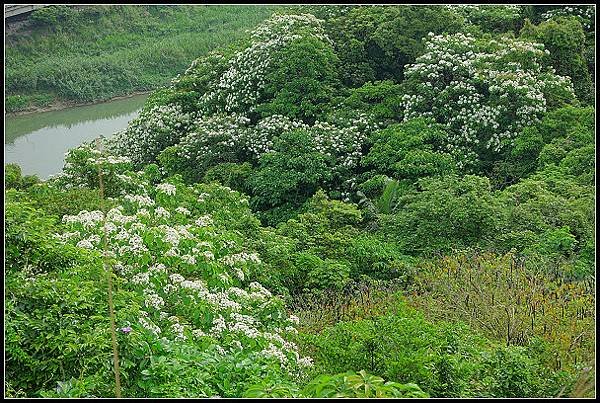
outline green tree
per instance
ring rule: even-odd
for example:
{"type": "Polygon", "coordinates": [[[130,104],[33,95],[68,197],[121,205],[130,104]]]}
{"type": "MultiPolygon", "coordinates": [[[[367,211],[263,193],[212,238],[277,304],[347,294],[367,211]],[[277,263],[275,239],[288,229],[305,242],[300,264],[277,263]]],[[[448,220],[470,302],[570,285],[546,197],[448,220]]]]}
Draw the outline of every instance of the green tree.
{"type": "Polygon", "coordinates": [[[452,156],[441,151],[442,147],[446,140],[447,135],[442,126],[433,124],[425,119],[416,119],[400,124],[393,125],[372,135],[370,139],[372,146],[367,155],[363,157],[361,163],[365,168],[370,169],[376,173],[413,181],[423,177],[449,174],[456,171],[456,167],[452,156]]]}
{"type": "Polygon", "coordinates": [[[403,5],[401,6],[366,7],[356,7],[340,17],[328,21],[328,32],[336,45],[336,49],[341,61],[340,70],[346,85],[359,86],[369,81],[390,79],[399,83],[403,79],[404,66],[414,61],[416,57],[422,53],[424,46],[422,40],[430,31],[438,34],[459,32],[464,24],[464,18],[447,9],[437,6],[421,6],[403,5]]]}
{"type": "Polygon", "coordinates": [[[419,183],[420,191],[403,196],[400,200],[400,207],[395,215],[382,215],[380,219],[382,232],[399,242],[402,248],[409,253],[448,252],[454,247],[480,246],[489,245],[496,235],[500,220],[499,204],[494,197],[488,178],[469,175],[462,177],[450,175],[445,177],[420,179],[419,183]]]}
{"type": "Polygon", "coordinates": [[[271,69],[265,78],[267,82],[264,98],[271,100],[257,109],[265,115],[280,114],[295,119],[301,119],[310,124],[314,123],[316,118],[323,115],[328,104],[341,84],[338,78],[338,65],[339,61],[330,44],[313,36],[305,36],[292,42],[288,45],[274,54],[271,69]]]}
{"type": "Polygon", "coordinates": [[[248,185],[252,196],[251,203],[256,209],[263,210],[285,206],[289,209],[297,208],[331,178],[330,168],[331,160],[327,156],[315,151],[313,138],[306,130],[293,130],[282,134],[274,143],[274,152],[266,153],[260,158],[258,168],[253,172],[248,180],[248,185]]]}
{"type": "Polygon", "coordinates": [[[543,43],[550,54],[550,63],[556,70],[558,74],[571,77],[576,95],[583,103],[593,104],[595,97],[594,86],[591,73],[588,69],[586,57],[586,36],[580,21],[574,17],[558,17],[543,22],[536,26],[532,24],[527,20],[520,34],[522,38],[543,43]]]}

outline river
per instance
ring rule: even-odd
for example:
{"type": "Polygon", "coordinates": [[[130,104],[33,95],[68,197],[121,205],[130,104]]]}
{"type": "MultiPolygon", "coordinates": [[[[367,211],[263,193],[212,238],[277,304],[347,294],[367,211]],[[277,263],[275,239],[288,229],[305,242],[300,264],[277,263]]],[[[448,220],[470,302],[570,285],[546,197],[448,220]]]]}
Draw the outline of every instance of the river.
{"type": "Polygon", "coordinates": [[[42,179],[46,179],[51,175],[59,173],[62,169],[64,164],[64,155],[66,151],[101,135],[108,137],[127,126],[127,123],[138,115],[148,95],[147,94],[96,104],[70,108],[61,110],[10,117],[5,117],[5,163],[16,163],[20,165],[24,175],[34,174],[42,179]]]}

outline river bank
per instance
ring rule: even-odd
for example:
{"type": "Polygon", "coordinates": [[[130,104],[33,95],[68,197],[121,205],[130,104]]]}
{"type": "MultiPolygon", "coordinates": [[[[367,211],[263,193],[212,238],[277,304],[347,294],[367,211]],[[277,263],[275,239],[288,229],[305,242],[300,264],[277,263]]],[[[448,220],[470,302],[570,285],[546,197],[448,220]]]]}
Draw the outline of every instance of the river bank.
{"type": "Polygon", "coordinates": [[[99,136],[110,137],[116,132],[125,128],[130,121],[136,117],[147,99],[147,94],[134,96],[122,97],[110,101],[57,110],[14,116],[7,116],[5,120],[5,164],[12,163],[19,164],[24,175],[37,175],[41,180],[60,172],[64,164],[64,156],[67,151],[99,136]]]}
{"type": "Polygon", "coordinates": [[[147,95],[153,92],[155,90],[150,90],[148,91],[141,91],[135,92],[125,95],[112,97],[107,99],[88,102],[84,102],[66,101],[58,100],[47,106],[43,107],[38,107],[32,106],[25,110],[5,113],[5,117],[13,117],[55,111],[85,106],[97,105],[119,100],[126,99],[142,95],[147,95]]]}
{"type": "Polygon", "coordinates": [[[248,40],[247,30],[269,16],[279,6],[199,6],[191,5],[169,6],[108,6],[91,6],[80,9],[64,6],[51,6],[33,12],[27,21],[14,27],[5,37],[5,111],[17,115],[55,110],[88,104],[94,100],[112,100],[141,89],[155,89],[167,84],[171,78],[185,71],[194,59],[222,46],[227,46],[248,40]]]}

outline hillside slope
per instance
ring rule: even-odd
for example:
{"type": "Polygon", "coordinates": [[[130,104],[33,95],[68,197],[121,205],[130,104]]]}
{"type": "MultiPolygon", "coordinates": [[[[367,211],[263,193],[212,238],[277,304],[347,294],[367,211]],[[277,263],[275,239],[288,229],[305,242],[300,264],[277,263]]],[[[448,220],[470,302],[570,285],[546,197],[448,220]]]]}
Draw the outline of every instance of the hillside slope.
{"type": "Polygon", "coordinates": [[[34,12],[26,23],[13,30],[7,30],[6,43],[6,112],[13,112],[44,107],[59,102],[66,104],[94,102],[137,92],[157,89],[186,68],[193,59],[217,47],[229,45],[246,37],[246,31],[270,15],[278,7],[266,6],[92,6],[77,8],[62,6],[52,6],[34,12]]]}

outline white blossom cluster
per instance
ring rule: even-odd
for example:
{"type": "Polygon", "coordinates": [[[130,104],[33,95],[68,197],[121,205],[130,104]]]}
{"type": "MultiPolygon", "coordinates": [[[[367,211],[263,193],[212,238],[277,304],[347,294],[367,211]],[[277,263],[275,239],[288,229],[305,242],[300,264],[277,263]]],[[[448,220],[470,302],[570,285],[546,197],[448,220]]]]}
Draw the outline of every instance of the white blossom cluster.
{"type": "Polygon", "coordinates": [[[119,175],[132,168],[132,163],[130,157],[115,155],[107,155],[98,149],[95,144],[91,143],[84,143],[79,146],[69,150],[65,154],[65,162],[62,172],[51,177],[48,182],[49,186],[68,189],[73,188],[87,188],[92,187],[97,188],[99,183],[98,177],[99,171],[103,174],[105,187],[109,187],[114,176],[119,175]]]}
{"type": "Polygon", "coordinates": [[[167,147],[178,143],[183,133],[187,132],[194,120],[194,116],[183,112],[181,106],[176,104],[155,106],[148,110],[142,111],[140,115],[129,123],[126,129],[116,133],[107,141],[107,148],[116,154],[130,156],[133,163],[139,165],[154,162],[158,154],[167,147]]]}
{"type": "Polygon", "coordinates": [[[333,44],[326,34],[322,25],[322,21],[310,14],[286,15],[275,14],[251,32],[251,44],[246,48],[236,53],[228,62],[228,68],[201,98],[200,109],[204,114],[212,114],[216,112],[235,113],[233,112],[244,113],[254,111],[266,85],[266,77],[275,52],[282,49],[293,41],[308,35],[312,36],[320,40],[333,44]],[[218,105],[216,110],[213,105],[218,105]]]}
{"type": "Polygon", "coordinates": [[[206,116],[199,118],[195,121],[194,129],[185,135],[179,144],[178,152],[180,157],[193,165],[207,166],[216,161],[224,162],[234,160],[240,149],[249,121],[247,117],[236,114],[227,115],[217,114],[218,115],[206,116]]]}
{"type": "Polygon", "coordinates": [[[342,168],[351,169],[356,167],[362,156],[362,148],[368,136],[368,132],[360,130],[357,126],[352,125],[344,126],[337,126],[328,122],[321,122],[317,121],[311,129],[315,142],[316,150],[321,153],[336,158],[335,168],[339,169],[342,168]]]}
{"type": "Polygon", "coordinates": [[[246,131],[242,139],[244,148],[255,158],[259,158],[260,156],[273,150],[273,139],[282,133],[297,129],[308,129],[309,126],[300,121],[293,120],[285,116],[276,114],[263,118],[252,128],[246,131]]]}
{"type": "Polygon", "coordinates": [[[468,34],[438,35],[430,33],[426,43],[426,52],[405,69],[405,76],[411,85],[402,100],[405,121],[416,117],[429,117],[448,128],[447,150],[456,156],[460,165],[466,165],[475,161],[477,144],[497,152],[504,147],[512,144],[512,140],[522,128],[538,121],[546,110],[549,93],[560,91],[568,99],[575,99],[570,78],[556,75],[552,68],[543,68],[542,59],[547,53],[542,44],[531,43],[509,38],[498,40],[481,41],[468,34]]]}
{"type": "Polygon", "coordinates": [[[176,192],[176,186],[172,184],[168,183],[162,183],[157,185],[156,186],[156,190],[160,192],[164,193],[168,195],[174,195],[176,192]]]}
{"type": "Polygon", "coordinates": [[[567,17],[570,16],[574,16],[578,18],[578,19],[586,30],[592,30],[595,25],[595,6],[591,5],[569,5],[547,11],[540,16],[544,20],[549,20],[554,18],[563,16],[567,17]]]}
{"type": "Polygon", "coordinates": [[[273,143],[275,138],[286,132],[301,129],[307,131],[313,138],[315,151],[333,158],[336,172],[342,176],[357,167],[368,135],[379,127],[363,112],[351,118],[341,118],[332,113],[327,121],[317,121],[311,126],[281,115],[272,115],[259,120],[255,126],[249,127],[247,118],[234,114],[229,116],[215,115],[198,119],[195,125],[195,130],[184,137],[178,147],[179,157],[193,167],[209,167],[218,162],[235,162],[245,158],[253,158],[257,160],[263,155],[273,151],[273,143]]]}
{"type": "Polygon", "coordinates": [[[155,204],[153,200],[150,197],[142,195],[132,195],[128,194],[124,196],[125,200],[129,201],[143,207],[143,206],[147,206],[149,207],[154,205],[155,204]]]}
{"type": "Polygon", "coordinates": [[[260,259],[257,253],[253,253],[241,252],[241,253],[229,255],[226,256],[220,261],[224,264],[232,267],[239,263],[245,263],[249,261],[256,263],[260,263],[260,259]]]}
{"type": "MultiPolygon", "coordinates": [[[[197,206],[183,207],[179,202],[194,196],[200,191],[186,186],[180,187],[168,198],[161,197],[155,186],[141,181],[141,173],[129,175],[131,181],[141,184],[140,194],[128,194],[120,199],[126,203],[108,211],[105,215],[98,211],[83,211],[76,215],[63,216],[64,233],[55,235],[65,242],[97,252],[99,256],[103,249],[100,241],[105,229],[110,228],[108,240],[109,251],[113,253],[115,271],[129,289],[140,293],[142,311],[136,325],[132,325],[133,331],[146,331],[157,337],[165,337],[174,342],[211,342],[224,356],[233,350],[240,351],[252,360],[274,360],[292,373],[312,364],[311,358],[300,356],[296,345],[286,340],[287,335],[294,332],[299,318],[288,316],[277,298],[267,289],[255,281],[244,287],[244,271],[247,264],[260,264],[260,255],[251,251],[240,251],[238,244],[225,235],[228,230],[213,219],[209,213],[197,206]],[[213,318],[212,323],[198,322],[197,315],[185,316],[186,311],[200,312],[213,318]],[[178,210],[185,209],[186,214],[174,214],[178,210]]],[[[211,184],[214,194],[204,192],[206,197],[214,198],[218,194],[232,194],[231,190],[211,184]]],[[[162,191],[169,191],[171,184],[161,184],[162,191]]]]}
{"type": "MultiPolygon", "coordinates": [[[[84,210],[76,215],[64,215],[61,222],[69,224],[72,223],[79,223],[86,229],[94,227],[104,219],[104,214],[100,211],[90,211],[84,210]]],[[[75,234],[74,232],[70,234],[75,234]]]]}

